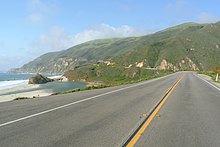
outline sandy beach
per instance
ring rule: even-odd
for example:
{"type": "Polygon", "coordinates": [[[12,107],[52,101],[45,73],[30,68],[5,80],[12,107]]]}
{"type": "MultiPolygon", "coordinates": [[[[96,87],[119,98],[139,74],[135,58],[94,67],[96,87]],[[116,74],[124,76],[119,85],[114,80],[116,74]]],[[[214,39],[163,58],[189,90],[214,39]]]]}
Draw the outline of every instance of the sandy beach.
{"type": "MultiPolygon", "coordinates": [[[[0,102],[10,101],[15,99],[18,98],[25,97],[29,98],[40,97],[51,95],[53,93],[52,89],[51,91],[47,89],[43,90],[39,90],[40,85],[38,84],[27,84],[19,86],[18,86],[11,88],[0,90],[0,102]]],[[[53,76],[48,78],[55,79],[64,78],[65,80],[66,81],[67,81],[65,77],[61,76],[53,76]]]]}
{"type": "Polygon", "coordinates": [[[0,102],[4,102],[13,100],[17,98],[34,98],[48,96],[52,94],[57,92],[61,92],[71,90],[77,88],[82,88],[86,86],[87,84],[80,82],[68,82],[68,79],[63,76],[54,76],[49,78],[53,79],[57,79],[55,80],[62,78],[62,80],[58,80],[58,82],[51,82],[44,84],[26,84],[18,86],[11,88],[0,90],[0,102]]]}
{"type": "Polygon", "coordinates": [[[1,90],[0,91],[0,102],[10,101],[16,99],[14,98],[23,97],[29,97],[27,98],[39,97],[51,95],[53,92],[48,91],[48,89],[46,90],[36,90],[41,86],[39,85],[32,85],[26,84],[28,85],[17,86],[17,87],[1,90]],[[28,91],[26,92],[16,93],[19,91],[28,91]]]}

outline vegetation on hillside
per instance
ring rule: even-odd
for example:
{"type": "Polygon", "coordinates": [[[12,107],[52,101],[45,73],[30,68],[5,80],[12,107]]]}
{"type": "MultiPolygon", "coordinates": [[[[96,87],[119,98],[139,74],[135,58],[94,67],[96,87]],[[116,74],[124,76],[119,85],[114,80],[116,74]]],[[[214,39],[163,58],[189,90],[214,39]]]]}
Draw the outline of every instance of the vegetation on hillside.
{"type": "Polygon", "coordinates": [[[111,65],[107,65],[100,63],[101,64],[96,64],[84,66],[65,72],[64,76],[68,78],[70,80],[92,82],[90,81],[102,82],[106,85],[112,86],[113,85],[117,85],[128,84],[142,81],[162,76],[173,72],[169,71],[157,70],[149,70],[136,67],[125,68],[121,66],[111,65]]]}
{"type": "Polygon", "coordinates": [[[143,62],[143,68],[159,68],[173,70],[207,70],[213,67],[220,65],[220,22],[213,24],[204,24],[188,23],[166,29],[150,35],[139,37],[109,39],[97,40],[81,44],[60,52],[50,53],[44,55],[18,69],[13,69],[14,72],[28,72],[51,73],[63,73],[80,66],[96,63],[100,61],[110,61],[120,66],[124,66],[125,67],[131,65],[136,66],[138,63],[143,62]],[[161,67],[162,62],[164,67],[161,67]]]}

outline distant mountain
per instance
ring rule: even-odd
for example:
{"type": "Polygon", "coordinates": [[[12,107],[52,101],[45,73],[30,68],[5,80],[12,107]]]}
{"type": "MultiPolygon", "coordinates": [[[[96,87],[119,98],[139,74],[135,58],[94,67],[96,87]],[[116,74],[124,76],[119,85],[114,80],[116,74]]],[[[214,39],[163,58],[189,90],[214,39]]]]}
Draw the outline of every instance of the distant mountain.
{"type": "Polygon", "coordinates": [[[108,65],[117,65],[128,68],[132,67],[149,68],[153,68],[169,70],[207,70],[220,64],[220,22],[213,24],[204,24],[188,23],[169,28],[150,35],[139,37],[122,38],[98,40],[87,42],[59,52],[48,53],[39,57],[33,61],[24,65],[23,67],[11,70],[11,72],[17,72],[22,73],[26,72],[37,73],[63,73],[80,66],[91,64],[102,63],[108,65]]]}

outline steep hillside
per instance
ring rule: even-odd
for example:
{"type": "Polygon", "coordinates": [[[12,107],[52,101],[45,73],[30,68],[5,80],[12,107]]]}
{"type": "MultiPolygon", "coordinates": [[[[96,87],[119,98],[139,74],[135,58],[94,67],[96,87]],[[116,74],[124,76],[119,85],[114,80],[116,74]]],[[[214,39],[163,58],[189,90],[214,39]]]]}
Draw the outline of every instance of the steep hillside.
{"type": "Polygon", "coordinates": [[[125,52],[133,49],[136,48],[142,45],[137,43],[142,38],[126,38],[122,39],[112,39],[100,40],[92,41],[78,45],[63,51],[52,53],[48,53],[44,55],[43,55],[31,62],[18,69],[12,69],[12,71],[19,72],[38,72],[42,73],[46,72],[47,73],[62,73],[69,70],[74,68],[75,67],[98,61],[99,60],[106,60],[117,55],[125,53],[125,52]]]}
{"type": "Polygon", "coordinates": [[[125,68],[123,66],[107,65],[104,63],[97,63],[99,64],[88,65],[79,67],[69,71],[65,72],[64,76],[68,78],[71,82],[71,80],[77,81],[90,82],[100,83],[110,85],[119,85],[127,83],[138,82],[149,79],[162,76],[168,74],[172,73],[172,71],[156,70],[148,70],[141,68],[137,67],[125,68]]]}
{"type": "Polygon", "coordinates": [[[213,24],[203,24],[187,23],[158,32],[147,36],[126,38],[97,40],[81,44],[60,52],[50,53],[44,55],[27,64],[20,68],[11,70],[14,72],[27,72],[50,73],[63,73],[80,66],[100,62],[107,65],[112,64],[119,66],[130,68],[132,67],[149,68],[176,70],[206,70],[215,66],[220,65],[220,22],[213,24]]]}

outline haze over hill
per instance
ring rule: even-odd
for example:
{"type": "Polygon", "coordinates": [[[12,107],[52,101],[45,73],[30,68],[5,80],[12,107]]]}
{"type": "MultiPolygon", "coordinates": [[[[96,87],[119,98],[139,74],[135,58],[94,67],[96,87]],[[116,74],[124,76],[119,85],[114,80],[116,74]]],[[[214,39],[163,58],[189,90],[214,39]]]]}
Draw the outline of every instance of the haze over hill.
{"type": "Polygon", "coordinates": [[[48,53],[39,57],[33,61],[26,64],[20,68],[11,70],[12,72],[27,73],[25,72],[38,73],[63,73],[67,71],[83,65],[93,64],[99,62],[109,65],[112,64],[120,66],[129,67],[154,68],[170,70],[206,70],[220,64],[220,22],[212,24],[205,24],[187,23],[174,27],[166,29],[150,35],[139,37],[121,38],[109,39],[90,41],[59,52],[48,53]]]}

